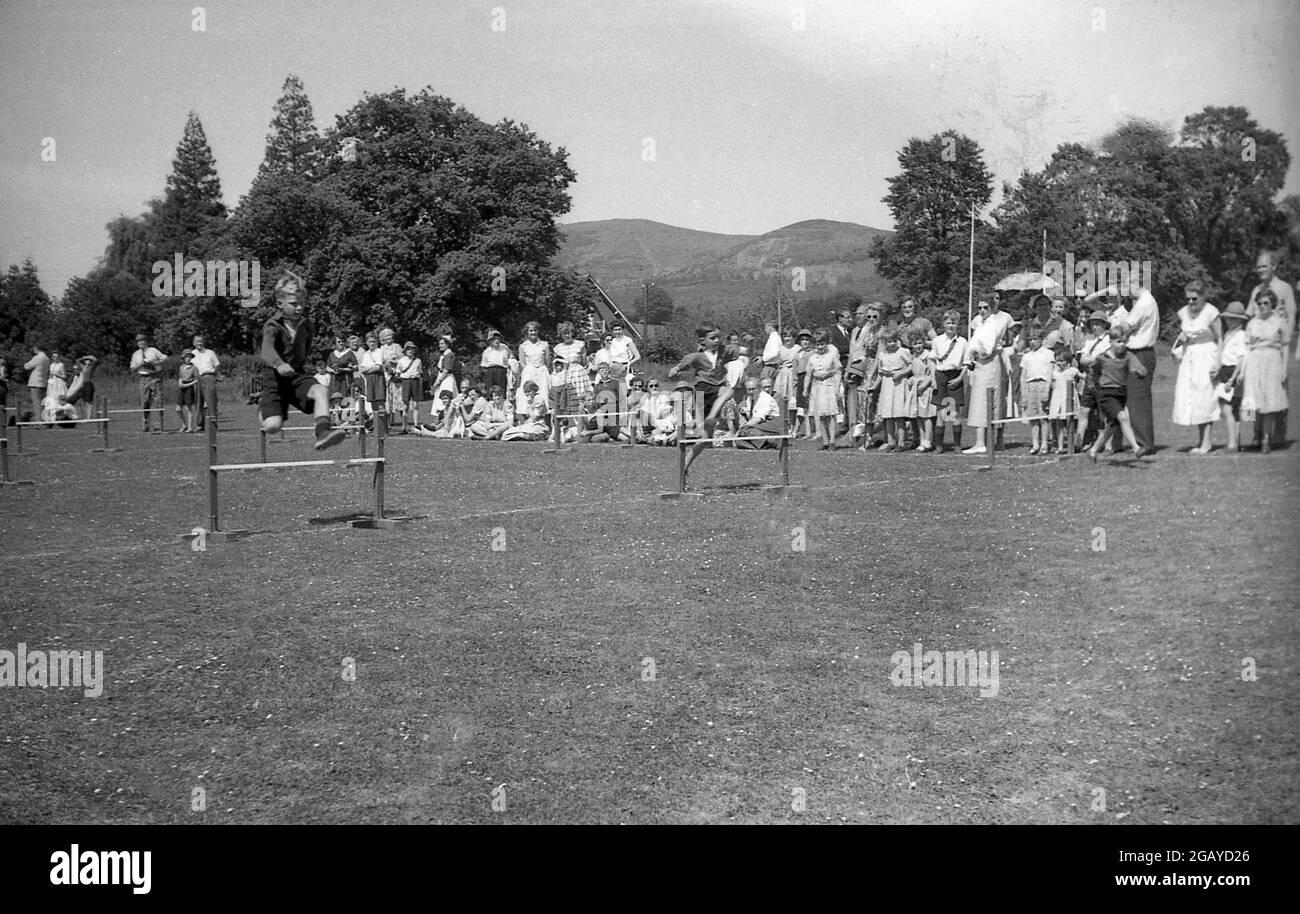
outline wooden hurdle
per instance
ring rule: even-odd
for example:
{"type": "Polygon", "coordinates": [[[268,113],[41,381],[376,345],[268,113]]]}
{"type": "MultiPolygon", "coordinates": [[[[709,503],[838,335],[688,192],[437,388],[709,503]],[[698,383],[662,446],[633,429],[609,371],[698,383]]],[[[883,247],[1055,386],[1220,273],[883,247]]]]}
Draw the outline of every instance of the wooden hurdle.
{"type": "MultiPolygon", "coordinates": [[[[571,419],[588,419],[598,414],[556,414],[551,417],[552,431],[551,439],[553,447],[542,450],[543,454],[552,455],[561,453],[563,449],[562,420],[571,419]]],[[[625,417],[623,428],[623,432],[629,439],[628,443],[619,444],[622,448],[634,447],[636,443],[631,417],[637,415],[638,411],[618,411],[616,412],[604,412],[599,415],[607,416],[611,415],[625,417]]]]}
{"type": "MultiPolygon", "coordinates": [[[[702,497],[702,493],[686,491],[686,449],[701,444],[772,440],[779,441],[778,458],[781,471],[781,483],[777,485],[765,485],[761,487],[765,496],[785,497],[791,494],[808,490],[808,485],[791,485],[789,477],[789,454],[794,434],[787,433],[783,435],[728,436],[720,438],[686,438],[679,436],[676,447],[678,454],[678,491],[660,493],[660,500],[682,500],[702,497]]],[[[779,404],[783,426],[788,428],[786,404],[779,404]]]]}
{"type": "MultiPolygon", "coordinates": [[[[373,466],[372,490],[374,497],[374,509],[372,514],[357,517],[348,521],[349,526],[360,529],[391,529],[412,518],[390,509],[386,512],[384,501],[384,475],[385,465],[383,428],[385,424],[383,414],[377,414],[379,424],[377,440],[378,456],[354,458],[295,461],[222,464],[218,460],[217,421],[209,414],[206,418],[208,443],[207,451],[208,503],[210,529],[203,533],[207,542],[227,542],[252,535],[252,531],[245,529],[221,530],[219,513],[218,479],[221,472],[289,471],[302,468],[334,466],[350,468],[373,466]]],[[[197,533],[180,534],[180,539],[193,540],[197,533]]],[[[320,523],[326,520],[317,518],[314,522],[320,523]]]]}
{"type": "Polygon", "coordinates": [[[150,430],[149,434],[165,434],[165,419],[166,409],[161,400],[160,396],[158,407],[146,410],[141,408],[112,410],[111,412],[118,414],[143,414],[158,413],[158,421],[156,430],[150,430]]]}
{"type": "Polygon", "coordinates": [[[108,415],[108,400],[104,398],[99,401],[96,411],[98,415],[94,418],[86,419],[61,420],[51,423],[34,421],[30,422],[16,422],[14,426],[16,446],[15,453],[24,455],[22,436],[22,428],[27,427],[38,427],[89,424],[99,424],[101,433],[101,446],[90,449],[92,453],[117,453],[119,448],[110,447],[108,428],[111,420],[108,415]]]}

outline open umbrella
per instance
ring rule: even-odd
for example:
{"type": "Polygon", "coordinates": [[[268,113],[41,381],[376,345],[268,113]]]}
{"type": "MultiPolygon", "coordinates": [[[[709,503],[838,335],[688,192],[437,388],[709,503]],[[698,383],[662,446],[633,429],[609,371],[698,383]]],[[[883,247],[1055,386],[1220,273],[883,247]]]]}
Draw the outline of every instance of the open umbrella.
{"type": "Polygon", "coordinates": [[[1060,289],[1060,283],[1040,272],[1034,271],[1027,271],[1010,275],[998,282],[994,288],[1000,291],[1050,291],[1060,289]]]}

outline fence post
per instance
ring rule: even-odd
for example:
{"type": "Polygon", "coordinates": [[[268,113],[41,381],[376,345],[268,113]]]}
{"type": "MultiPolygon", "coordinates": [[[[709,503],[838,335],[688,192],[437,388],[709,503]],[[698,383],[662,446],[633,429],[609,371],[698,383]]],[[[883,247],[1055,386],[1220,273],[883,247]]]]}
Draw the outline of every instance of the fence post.
{"type": "Polygon", "coordinates": [[[992,469],[994,465],[995,441],[995,417],[996,391],[990,388],[986,393],[986,407],[987,411],[986,424],[986,442],[988,458],[988,468],[992,469]]]}
{"type": "Polygon", "coordinates": [[[219,519],[217,479],[218,473],[211,468],[218,464],[217,445],[217,431],[215,419],[210,414],[207,418],[207,429],[208,445],[207,452],[208,472],[210,525],[212,533],[219,531],[219,519]]]}

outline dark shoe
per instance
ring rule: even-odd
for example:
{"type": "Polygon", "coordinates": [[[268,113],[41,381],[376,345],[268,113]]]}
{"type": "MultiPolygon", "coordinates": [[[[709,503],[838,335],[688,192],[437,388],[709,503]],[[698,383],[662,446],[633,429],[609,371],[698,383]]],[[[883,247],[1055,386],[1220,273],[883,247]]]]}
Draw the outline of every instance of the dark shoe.
{"type": "Polygon", "coordinates": [[[336,445],[346,440],[347,436],[346,432],[341,429],[330,429],[326,428],[317,434],[314,446],[316,450],[322,450],[336,445]]]}

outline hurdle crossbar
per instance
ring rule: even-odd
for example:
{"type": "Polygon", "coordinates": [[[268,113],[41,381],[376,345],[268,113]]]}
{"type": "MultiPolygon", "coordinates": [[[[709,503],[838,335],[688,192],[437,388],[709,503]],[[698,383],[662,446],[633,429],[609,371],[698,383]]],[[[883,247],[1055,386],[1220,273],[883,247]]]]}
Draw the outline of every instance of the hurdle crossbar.
{"type": "MultiPolygon", "coordinates": [[[[687,495],[686,488],[686,454],[688,447],[706,445],[716,442],[727,442],[773,440],[780,442],[778,457],[781,468],[781,485],[767,488],[781,493],[790,488],[789,477],[789,457],[790,443],[795,437],[788,433],[779,435],[726,436],[719,438],[678,438],[677,444],[678,458],[678,487],[676,493],[663,493],[660,498],[682,498],[687,495]]],[[[783,424],[787,423],[786,406],[781,404],[780,411],[783,424]]]]}
{"type": "Polygon", "coordinates": [[[343,466],[356,466],[381,463],[385,462],[385,458],[376,457],[333,460],[293,461],[258,463],[213,465],[208,468],[214,472],[283,469],[298,467],[343,466]]]}
{"type": "Polygon", "coordinates": [[[52,423],[40,422],[15,422],[15,433],[16,453],[23,454],[22,431],[24,427],[37,427],[61,425],[98,424],[100,428],[102,443],[100,447],[92,448],[91,453],[113,453],[118,450],[109,446],[108,428],[112,420],[108,416],[108,398],[100,398],[94,409],[96,416],[86,419],[74,419],[58,420],[52,423]]]}

